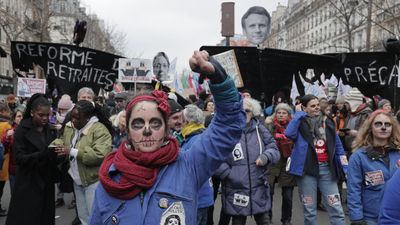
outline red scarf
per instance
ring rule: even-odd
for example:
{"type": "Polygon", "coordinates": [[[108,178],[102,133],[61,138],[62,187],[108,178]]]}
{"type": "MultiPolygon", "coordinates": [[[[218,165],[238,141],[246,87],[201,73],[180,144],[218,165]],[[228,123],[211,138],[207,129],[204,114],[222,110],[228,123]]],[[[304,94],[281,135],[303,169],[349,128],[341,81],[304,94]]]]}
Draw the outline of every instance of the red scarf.
{"type": "MultiPolygon", "coordinates": [[[[280,139],[276,139],[277,146],[281,153],[283,157],[283,158],[287,158],[291,155],[292,147],[292,141],[291,141],[287,138],[278,138],[280,139]]],[[[273,120],[274,134],[274,138],[275,136],[275,134],[284,134],[285,132],[286,127],[288,126],[289,120],[281,121],[277,121],[279,120],[275,117],[273,120]]]]}
{"type": "Polygon", "coordinates": [[[169,138],[169,142],[168,144],[153,152],[146,153],[137,151],[130,149],[128,141],[123,142],[119,147],[117,151],[111,153],[106,157],[101,166],[99,173],[99,179],[108,194],[116,198],[126,200],[133,198],[143,190],[151,188],[156,180],[161,166],[166,165],[176,160],[178,155],[179,149],[177,140],[174,138],[169,138]],[[119,182],[113,180],[109,173],[109,169],[112,164],[114,164],[117,170],[121,175],[119,182]]]}

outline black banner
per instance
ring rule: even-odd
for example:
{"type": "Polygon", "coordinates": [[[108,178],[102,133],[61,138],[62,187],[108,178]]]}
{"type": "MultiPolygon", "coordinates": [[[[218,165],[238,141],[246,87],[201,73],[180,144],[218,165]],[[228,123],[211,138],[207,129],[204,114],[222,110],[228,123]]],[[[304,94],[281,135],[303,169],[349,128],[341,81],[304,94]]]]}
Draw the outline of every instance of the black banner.
{"type": "Polygon", "coordinates": [[[254,47],[237,47],[203,46],[200,50],[207,50],[211,55],[218,54],[233,49],[235,52],[244,84],[243,88],[251,90],[254,97],[270,105],[272,97],[278,91],[285,93],[286,98],[289,99],[293,75],[295,75],[296,82],[300,95],[304,95],[304,87],[301,81],[300,76],[312,83],[318,80],[322,85],[321,75],[325,73],[325,78],[329,78],[332,74],[336,76],[338,80],[341,78],[344,84],[359,88],[362,93],[367,96],[379,95],[390,100],[396,110],[400,104],[400,100],[397,96],[400,90],[400,82],[397,77],[398,71],[398,61],[394,55],[384,52],[360,53],[346,53],[319,55],[273,49],[258,49],[254,47]],[[310,80],[305,77],[307,69],[313,69],[315,76],[310,80]]]}
{"type": "Polygon", "coordinates": [[[21,71],[38,70],[43,70],[43,77],[35,77],[38,78],[45,78],[48,83],[48,91],[51,95],[56,88],[59,96],[68,94],[75,99],[79,89],[83,87],[91,87],[96,94],[101,87],[107,91],[111,91],[118,76],[118,62],[119,56],[92,49],[69,45],[50,43],[26,42],[11,42],[11,55],[13,67],[21,71]]]}

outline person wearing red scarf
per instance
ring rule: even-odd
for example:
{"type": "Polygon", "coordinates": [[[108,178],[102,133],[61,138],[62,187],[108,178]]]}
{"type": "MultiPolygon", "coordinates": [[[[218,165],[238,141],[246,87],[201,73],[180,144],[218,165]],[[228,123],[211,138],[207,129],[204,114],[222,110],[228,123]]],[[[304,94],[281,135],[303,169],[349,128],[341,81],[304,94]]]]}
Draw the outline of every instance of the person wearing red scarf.
{"type": "Polygon", "coordinates": [[[126,105],[127,140],[120,145],[117,151],[109,154],[103,162],[99,172],[100,184],[97,189],[90,222],[91,225],[104,224],[144,224],[148,225],[169,224],[172,220],[179,221],[183,224],[196,224],[197,198],[198,190],[220,165],[230,154],[233,147],[240,139],[242,130],[245,124],[245,117],[240,96],[232,79],[228,77],[222,66],[204,51],[196,51],[190,60],[192,70],[201,74],[201,78],[207,77],[210,81],[210,89],[213,93],[216,106],[216,115],[210,127],[190,146],[188,151],[180,152],[177,140],[169,135],[167,123],[170,112],[170,106],[167,101],[167,95],[160,91],[154,91],[149,95],[136,96],[126,105]]]}
{"type": "MultiPolygon", "coordinates": [[[[275,108],[274,114],[266,119],[266,128],[270,131],[274,138],[276,142],[281,155],[280,161],[276,164],[270,166],[268,170],[269,173],[268,177],[269,183],[271,186],[270,190],[271,200],[273,199],[275,183],[277,182],[282,189],[282,200],[281,217],[281,221],[283,225],[291,225],[292,209],[293,189],[296,184],[295,177],[286,172],[286,167],[288,158],[292,151],[293,146],[293,142],[285,136],[284,132],[289,123],[292,118],[291,116],[292,110],[288,104],[284,103],[279,103],[275,108]]],[[[271,209],[270,214],[272,220],[272,211],[271,209]]]]}

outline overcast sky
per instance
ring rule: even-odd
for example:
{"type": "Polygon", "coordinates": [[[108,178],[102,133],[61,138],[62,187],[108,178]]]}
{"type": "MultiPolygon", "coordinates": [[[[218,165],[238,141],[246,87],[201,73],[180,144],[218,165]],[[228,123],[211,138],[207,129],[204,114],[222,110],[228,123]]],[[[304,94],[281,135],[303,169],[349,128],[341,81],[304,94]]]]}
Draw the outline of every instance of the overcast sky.
{"type": "MultiPolygon", "coordinates": [[[[82,0],[84,6],[86,6],[88,13],[95,13],[107,23],[116,25],[117,29],[127,34],[126,57],[138,57],[151,59],[160,51],[165,51],[172,62],[173,58],[177,57],[178,61],[178,69],[188,68],[188,60],[194,50],[198,49],[203,45],[215,45],[222,40],[221,33],[221,3],[225,1],[217,0],[82,0]]],[[[287,5],[287,0],[241,0],[235,1],[235,34],[242,34],[240,20],[245,11],[252,6],[264,6],[271,14],[275,9],[279,2],[283,5],[287,5]]]]}

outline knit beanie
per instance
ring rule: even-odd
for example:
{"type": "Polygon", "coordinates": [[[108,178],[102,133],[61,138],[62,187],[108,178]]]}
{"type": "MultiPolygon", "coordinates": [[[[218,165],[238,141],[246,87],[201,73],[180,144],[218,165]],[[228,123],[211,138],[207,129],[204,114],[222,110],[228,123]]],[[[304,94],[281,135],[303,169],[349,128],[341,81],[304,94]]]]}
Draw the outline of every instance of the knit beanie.
{"type": "Polygon", "coordinates": [[[359,88],[352,88],[348,94],[347,94],[345,98],[348,103],[350,104],[351,112],[355,112],[359,106],[363,103],[363,94],[357,89],[359,88]]]}
{"type": "Polygon", "coordinates": [[[344,104],[346,100],[344,96],[337,96],[335,103],[338,104],[344,104]]]}
{"type": "Polygon", "coordinates": [[[381,109],[384,105],[388,103],[391,104],[391,102],[390,101],[386,99],[383,99],[379,101],[378,105],[378,109],[381,109]]]}
{"type": "Polygon", "coordinates": [[[174,114],[183,110],[183,107],[178,103],[174,100],[173,99],[169,99],[168,102],[169,106],[170,104],[171,113],[170,115],[174,114]]]}
{"type": "Polygon", "coordinates": [[[73,103],[70,98],[71,97],[67,95],[63,95],[59,101],[58,104],[58,108],[61,109],[66,109],[68,110],[72,108],[73,107],[73,103]]]}

